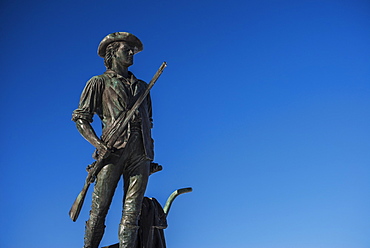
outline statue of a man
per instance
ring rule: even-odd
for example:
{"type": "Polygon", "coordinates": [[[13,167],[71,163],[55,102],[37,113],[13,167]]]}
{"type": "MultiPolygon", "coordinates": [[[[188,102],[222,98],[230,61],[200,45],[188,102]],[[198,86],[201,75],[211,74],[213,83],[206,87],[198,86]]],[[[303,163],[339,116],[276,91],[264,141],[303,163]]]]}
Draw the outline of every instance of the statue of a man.
{"type": "Polygon", "coordinates": [[[103,156],[105,165],[98,174],[95,183],[89,220],[86,223],[84,242],[84,248],[98,248],[104,233],[105,225],[105,219],[118,183],[122,175],[124,180],[124,194],[122,218],[119,227],[119,248],[131,248],[135,247],[137,240],[138,220],[140,213],[143,199],[150,173],[150,164],[154,157],[153,142],[151,137],[152,119],[152,113],[150,95],[146,97],[125,129],[114,144],[112,150],[107,147],[108,140],[105,140],[105,135],[112,127],[115,120],[130,109],[140,94],[146,89],[147,85],[144,81],[138,80],[127,68],[133,64],[133,55],[143,50],[142,42],[135,36],[126,32],[117,32],[108,35],[99,43],[98,52],[99,56],[103,57],[107,69],[104,74],[92,77],[87,83],[82,93],[78,107],[73,113],[72,120],[76,122],[77,129],[82,135],[87,140],[96,148],[95,156],[103,156]],[[102,135],[100,139],[90,124],[94,113],[98,115],[102,123],[102,135]]]}

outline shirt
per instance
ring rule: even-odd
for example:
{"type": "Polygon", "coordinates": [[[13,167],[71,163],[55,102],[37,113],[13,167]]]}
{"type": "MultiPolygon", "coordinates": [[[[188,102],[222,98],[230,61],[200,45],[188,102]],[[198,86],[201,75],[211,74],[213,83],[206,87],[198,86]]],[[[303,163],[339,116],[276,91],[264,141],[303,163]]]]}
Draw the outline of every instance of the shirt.
{"type": "MultiPolygon", "coordinates": [[[[72,120],[75,121],[79,119],[83,119],[91,123],[93,115],[97,114],[101,120],[103,125],[102,134],[102,138],[103,142],[108,143],[104,139],[104,135],[111,127],[114,122],[121,114],[125,114],[134,104],[137,98],[145,91],[147,84],[143,81],[138,79],[129,71],[129,78],[125,78],[111,70],[107,70],[104,74],[92,77],[87,83],[81,95],[79,106],[72,114],[72,120]]],[[[131,122],[135,122],[140,122],[143,139],[144,149],[146,154],[149,159],[153,159],[154,156],[153,141],[151,137],[152,117],[152,111],[150,95],[148,95],[136,112],[131,122]]],[[[130,135],[130,127],[131,123],[129,123],[126,129],[112,146],[117,149],[124,148],[130,135]]]]}

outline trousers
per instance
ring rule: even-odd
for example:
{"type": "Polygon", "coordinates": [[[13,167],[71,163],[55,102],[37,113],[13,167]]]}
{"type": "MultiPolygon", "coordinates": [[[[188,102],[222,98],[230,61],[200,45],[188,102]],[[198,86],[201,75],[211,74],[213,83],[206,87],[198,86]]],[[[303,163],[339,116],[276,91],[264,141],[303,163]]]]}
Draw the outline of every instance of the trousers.
{"type": "Polygon", "coordinates": [[[145,154],[141,131],[133,131],[130,136],[125,148],[114,152],[120,156],[112,155],[106,159],[106,164],[98,174],[96,180],[92,197],[92,203],[89,220],[86,223],[84,242],[84,248],[98,248],[101,240],[104,234],[105,226],[105,220],[115,191],[118,183],[122,175],[124,180],[124,194],[122,216],[119,227],[118,235],[120,242],[120,248],[135,248],[137,243],[137,239],[138,221],[140,216],[142,203],[144,196],[150,173],[150,161],[145,154]]]}

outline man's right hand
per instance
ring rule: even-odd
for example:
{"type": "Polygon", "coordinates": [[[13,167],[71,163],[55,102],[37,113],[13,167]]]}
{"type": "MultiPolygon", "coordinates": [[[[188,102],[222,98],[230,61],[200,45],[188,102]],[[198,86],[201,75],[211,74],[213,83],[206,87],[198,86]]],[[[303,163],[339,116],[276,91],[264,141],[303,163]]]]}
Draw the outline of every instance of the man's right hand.
{"type": "Polygon", "coordinates": [[[94,153],[94,159],[99,159],[97,158],[103,159],[107,158],[110,154],[112,151],[103,143],[101,143],[97,148],[97,153],[98,154],[94,153]]]}
{"type": "Polygon", "coordinates": [[[94,130],[88,121],[84,119],[77,119],[76,122],[76,126],[78,130],[86,140],[90,142],[96,149],[96,150],[93,155],[93,157],[95,160],[107,158],[110,155],[111,151],[104,142],[100,139],[99,139],[94,130]]]}

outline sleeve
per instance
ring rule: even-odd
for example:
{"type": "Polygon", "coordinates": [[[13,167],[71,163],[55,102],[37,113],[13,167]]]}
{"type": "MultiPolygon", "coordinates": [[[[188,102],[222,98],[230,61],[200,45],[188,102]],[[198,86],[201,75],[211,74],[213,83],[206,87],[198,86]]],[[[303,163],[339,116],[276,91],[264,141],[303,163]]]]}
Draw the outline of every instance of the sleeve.
{"type": "Polygon", "coordinates": [[[73,121],[77,121],[79,119],[83,119],[91,123],[93,121],[92,116],[96,113],[101,109],[101,103],[102,95],[104,88],[104,82],[103,78],[99,76],[95,76],[88,81],[82,93],[80,99],[79,106],[74,112],[73,110],[72,119],[73,121]]]}

